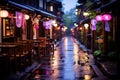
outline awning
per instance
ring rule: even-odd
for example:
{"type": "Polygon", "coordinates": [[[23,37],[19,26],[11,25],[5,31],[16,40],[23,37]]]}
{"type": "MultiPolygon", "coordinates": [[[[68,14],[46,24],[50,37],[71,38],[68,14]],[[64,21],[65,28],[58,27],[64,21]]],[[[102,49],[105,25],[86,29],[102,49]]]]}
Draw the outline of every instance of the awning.
{"type": "Polygon", "coordinates": [[[56,16],[52,14],[42,10],[35,8],[31,6],[19,4],[12,1],[8,1],[8,3],[21,8],[32,11],[36,11],[42,14],[44,14],[48,16],[55,17],[56,17],[56,16]]]}
{"type": "Polygon", "coordinates": [[[52,14],[42,10],[38,9],[35,8],[35,10],[39,12],[48,16],[55,17],[56,17],[56,16],[52,14]]]}
{"type": "Polygon", "coordinates": [[[111,11],[111,8],[117,8],[117,3],[116,5],[117,1],[118,0],[112,0],[112,1],[106,4],[105,4],[98,8],[98,10],[105,11],[103,10],[108,11],[110,9],[111,11]]]}
{"type": "Polygon", "coordinates": [[[11,1],[8,1],[8,3],[13,5],[27,10],[34,11],[34,10],[24,5],[19,4],[11,1]]]}
{"type": "Polygon", "coordinates": [[[80,23],[81,24],[87,22],[91,21],[90,20],[90,18],[88,17],[86,18],[81,20],[80,23]]]}
{"type": "Polygon", "coordinates": [[[102,9],[103,8],[110,6],[116,2],[118,1],[116,0],[112,0],[112,1],[106,4],[101,6],[100,8],[102,9]]]}

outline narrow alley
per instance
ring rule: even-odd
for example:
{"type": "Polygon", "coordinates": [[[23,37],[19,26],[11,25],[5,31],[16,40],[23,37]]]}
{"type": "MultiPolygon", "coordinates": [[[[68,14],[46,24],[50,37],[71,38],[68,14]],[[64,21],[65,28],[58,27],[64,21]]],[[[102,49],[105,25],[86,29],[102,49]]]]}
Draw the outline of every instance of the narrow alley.
{"type": "Polygon", "coordinates": [[[0,0],[0,80],[120,80],[120,26],[120,15],[119,4],[118,0],[0,0]]]}
{"type": "Polygon", "coordinates": [[[97,67],[94,62],[93,56],[80,48],[80,45],[76,39],[70,36],[66,37],[64,37],[60,42],[55,45],[56,47],[55,46],[54,56],[48,57],[43,57],[45,58],[41,59],[41,63],[39,67],[36,68],[36,70],[34,70],[32,74],[30,74],[31,76],[26,79],[26,78],[23,79],[28,80],[109,80],[111,79],[107,79],[97,67]]]}

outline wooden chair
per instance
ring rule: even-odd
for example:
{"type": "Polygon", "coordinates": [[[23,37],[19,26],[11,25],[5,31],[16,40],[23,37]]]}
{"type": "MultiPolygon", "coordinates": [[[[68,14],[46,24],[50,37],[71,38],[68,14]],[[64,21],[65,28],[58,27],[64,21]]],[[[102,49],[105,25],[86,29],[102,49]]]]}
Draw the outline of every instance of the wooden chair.
{"type": "Polygon", "coordinates": [[[39,47],[39,54],[41,54],[41,56],[45,56],[46,54],[46,37],[40,37],[39,40],[40,40],[39,47]]]}

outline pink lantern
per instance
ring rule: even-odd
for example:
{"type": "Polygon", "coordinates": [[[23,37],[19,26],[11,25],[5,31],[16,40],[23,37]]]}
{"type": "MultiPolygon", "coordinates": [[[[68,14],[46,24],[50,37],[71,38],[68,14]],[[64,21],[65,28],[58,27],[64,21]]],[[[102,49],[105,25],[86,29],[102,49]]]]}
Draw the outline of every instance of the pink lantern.
{"type": "Polygon", "coordinates": [[[97,21],[102,21],[103,20],[102,15],[97,15],[96,18],[97,21]]]}
{"type": "Polygon", "coordinates": [[[106,21],[110,21],[112,18],[113,17],[109,14],[104,14],[103,16],[103,20],[106,21]]]}

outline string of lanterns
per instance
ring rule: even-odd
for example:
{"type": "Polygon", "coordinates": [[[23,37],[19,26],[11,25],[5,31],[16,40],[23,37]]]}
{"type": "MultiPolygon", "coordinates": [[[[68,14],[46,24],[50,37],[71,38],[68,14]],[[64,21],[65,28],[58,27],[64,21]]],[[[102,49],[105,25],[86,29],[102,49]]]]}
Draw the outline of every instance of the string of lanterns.
{"type": "Polygon", "coordinates": [[[91,21],[92,26],[92,30],[96,30],[96,25],[98,21],[105,21],[105,31],[108,31],[109,33],[110,29],[108,22],[109,21],[113,18],[112,17],[110,14],[104,14],[102,15],[98,15],[93,19],[91,21]]]}

